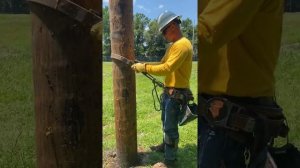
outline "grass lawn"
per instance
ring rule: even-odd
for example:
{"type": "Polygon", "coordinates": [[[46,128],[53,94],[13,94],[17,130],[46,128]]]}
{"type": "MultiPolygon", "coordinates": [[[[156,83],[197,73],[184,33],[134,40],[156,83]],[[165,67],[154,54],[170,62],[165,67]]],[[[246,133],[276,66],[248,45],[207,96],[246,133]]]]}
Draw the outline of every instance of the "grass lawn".
{"type": "MultiPolygon", "coordinates": [[[[29,15],[0,15],[0,80],[0,168],[35,168],[35,143],[34,132],[35,128],[32,77],[31,40],[30,19],[29,15]]],[[[300,120],[299,106],[300,94],[300,13],[287,13],[284,18],[283,34],[281,55],[276,72],[276,93],[278,102],[284,109],[291,128],[290,137],[290,141],[300,148],[300,134],[298,131],[300,127],[298,120],[300,120]]],[[[160,117],[160,112],[156,112],[153,108],[151,93],[152,83],[139,73],[136,78],[137,94],[137,109],[138,143],[139,150],[149,151],[149,146],[155,144],[160,143],[162,139],[162,135],[160,117]]],[[[109,151],[115,150],[114,116],[113,109],[112,83],[112,72],[110,63],[103,63],[103,145],[103,154],[109,151]]],[[[196,121],[180,128],[179,158],[181,167],[196,167],[196,121]]],[[[147,162],[148,166],[163,158],[162,154],[150,153],[147,162]]],[[[193,75],[191,85],[193,92],[196,93],[196,63],[193,66],[193,75]]]]}
{"type": "MultiPolygon", "coordinates": [[[[150,152],[149,146],[161,143],[162,141],[161,113],[154,110],[152,97],[151,92],[153,86],[152,82],[145,77],[141,74],[136,74],[136,91],[137,113],[137,131],[138,148],[143,150],[145,152],[149,152],[148,158],[146,162],[150,167],[155,163],[163,159],[163,154],[159,154],[155,152],[150,152]]],[[[115,150],[115,136],[113,103],[112,82],[112,64],[108,62],[104,62],[103,65],[103,131],[103,145],[104,155],[106,155],[105,151],[110,150],[115,150]]],[[[197,123],[198,122],[194,121],[182,127],[179,127],[180,138],[178,156],[179,162],[182,167],[188,166],[186,167],[196,167],[197,159],[196,161],[197,151],[197,123]]],[[[195,96],[197,89],[197,64],[193,63],[192,75],[191,80],[191,89],[195,96]]],[[[158,78],[162,81],[164,78],[158,78]]]]}
{"type": "Polygon", "coordinates": [[[31,43],[31,25],[29,15],[0,15],[0,32],[1,36],[0,41],[0,119],[0,168],[28,168],[35,167],[35,147],[34,130],[35,126],[34,119],[33,89],[32,74],[31,43]]]}

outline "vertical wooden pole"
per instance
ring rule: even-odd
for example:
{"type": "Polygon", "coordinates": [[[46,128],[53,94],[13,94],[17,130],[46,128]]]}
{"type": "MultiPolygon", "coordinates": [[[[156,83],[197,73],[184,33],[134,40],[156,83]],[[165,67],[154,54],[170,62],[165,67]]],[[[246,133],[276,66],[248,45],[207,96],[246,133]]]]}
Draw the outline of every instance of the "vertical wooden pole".
{"type": "MultiPolygon", "coordinates": [[[[79,24],[75,21],[57,11],[42,5],[35,4],[31,4],[32,28],[33,75],[36,122],[36,139],[37,161],[37,167],[42,168],[92,168],[101,167],[101,103],[101,63],[100,59],[101,49],[101,44],[97,44],[89,34],[89,30],[79,24]]],[[[92,8],[97,11],[101,12],[100,7],[102,3],[98,0],[78,0],[75,2],[88,9],[92,8]]]]}
{"type": "MultiPolygon", "coordinates": [[[[117,152],[117,156],[118,162],[120,167],[129,167],[135,164],[137,157],[137,141],[136,118],[136,100],[135,79],[135,75],[129,66],[119,61],[113,61],[113,81],[114,99],[115,121],[116,138],[117,152]]],[[[134,54],[133,15],[133,4],[132,0],[111,0],[109,5],[110,11],[110,21],[111,43],[111,52],[125,57],[129,59],[134,60],[134,54]]]]}

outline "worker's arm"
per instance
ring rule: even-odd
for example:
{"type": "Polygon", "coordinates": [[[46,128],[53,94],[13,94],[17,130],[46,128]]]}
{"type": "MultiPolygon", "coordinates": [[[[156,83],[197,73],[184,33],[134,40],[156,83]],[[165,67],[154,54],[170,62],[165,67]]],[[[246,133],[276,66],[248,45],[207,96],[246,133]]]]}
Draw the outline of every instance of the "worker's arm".
{"type": "Polygon", "coordinates": [[[174,46],[173,46],[169,54],[170,54],[167,59],[162,59],[161,64],[155,65],[146,65],[146,72],[147,72],[154,75],[163,76],[169,74],[174,71],[180,67],[182,63],[188,55],[189,50],[186,46],[182,45],[176,45],[174,46]]]}
{"type": "Polygon", "coordinates": [[[199,30],[199,52],[209,52],[209,50],[215,50],[219,48],[230,41],[238,36],[245,28],[250,22],[259,9],[264,0],[211,0],[200,14],[198,18],[199,30]]]}
{"type": "Polygon", "coordinates": [[[163,62],[148,62],[145,64],[150,65],[158,65],[162,63],[163,62]]]}

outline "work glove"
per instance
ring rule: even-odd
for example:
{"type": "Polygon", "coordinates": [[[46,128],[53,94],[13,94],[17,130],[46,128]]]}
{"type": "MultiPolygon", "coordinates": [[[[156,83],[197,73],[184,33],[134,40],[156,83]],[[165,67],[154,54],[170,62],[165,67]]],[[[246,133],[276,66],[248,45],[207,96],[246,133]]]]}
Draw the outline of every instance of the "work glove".
{"type": "Polygon", "coordinates": [[[90,33],[93,38],[98,42],[101,42],[102,38],[102,22],[97,22],[99,23],[94,24],[90,30],[90,33]]]}
{"type": "Polygon", "coordinates": [[[144,63],[136,63],[132,65],[131,68],[138,73],[141,72],[146,72],[146,64],[144,63]]]}

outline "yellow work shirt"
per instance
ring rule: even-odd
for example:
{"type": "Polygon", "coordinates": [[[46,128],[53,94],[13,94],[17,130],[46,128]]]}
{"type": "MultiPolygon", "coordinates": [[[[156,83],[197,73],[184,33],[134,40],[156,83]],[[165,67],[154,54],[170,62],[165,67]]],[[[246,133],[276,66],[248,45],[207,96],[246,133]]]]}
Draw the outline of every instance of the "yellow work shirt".
{"type": "Polygon", "coordinates": [[[190,42],[187,38],[183,37],[178,40],[170,45],[167,49],[165,54],[160,63],[156,65],[146,64],[146,71],[151,74],[161,76],[165,76],[165,81],[164,83],[166,87],[185,88],[189,88],[189,82],[191,74],[192,64],[192,59],[193,51],[192,46],[190,42]]]}
{"type": "Polygon", "coordinates": [[[279,54],[282,28],[283,6],[283,0],[201,0],[199,3],[199,15],[198,19],[199,29],[199,53],[198,76],[198,92],[216,95],[245,96],[246,97],[274,96],[275,84],[274,74],[275,68],[279,54]]]}

